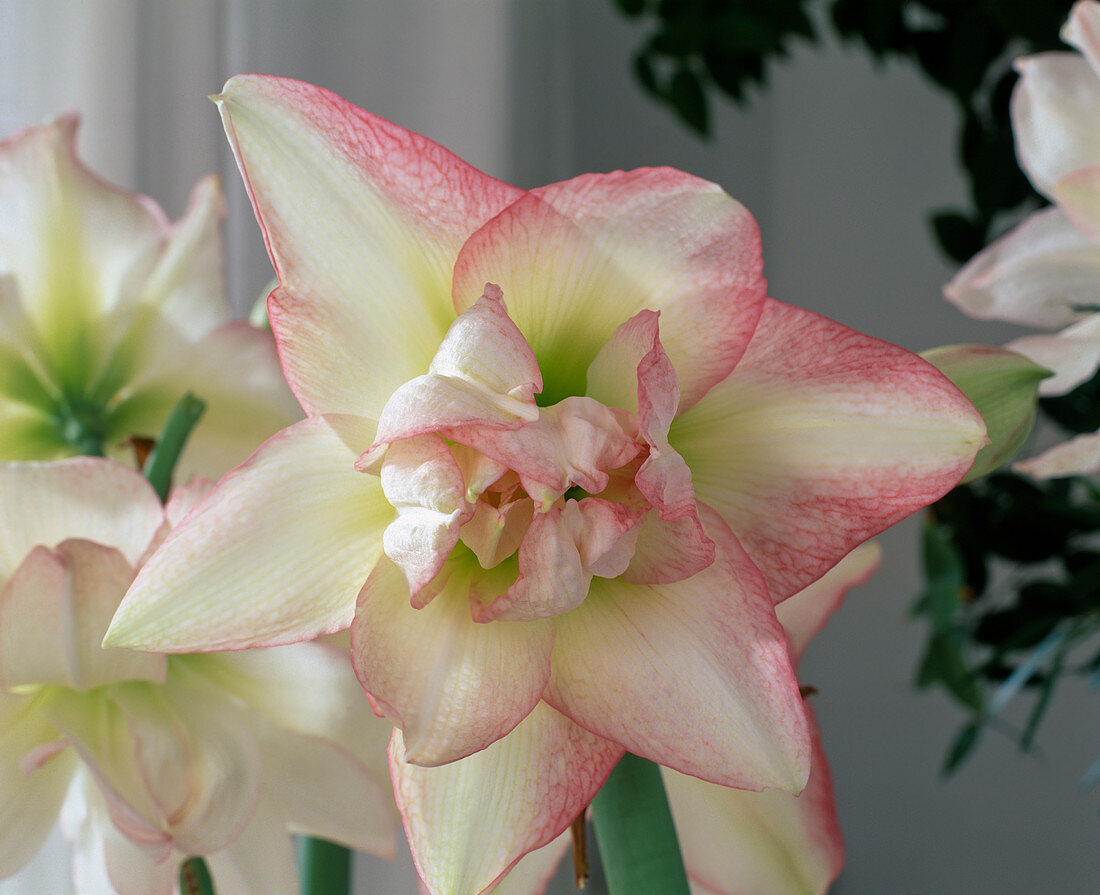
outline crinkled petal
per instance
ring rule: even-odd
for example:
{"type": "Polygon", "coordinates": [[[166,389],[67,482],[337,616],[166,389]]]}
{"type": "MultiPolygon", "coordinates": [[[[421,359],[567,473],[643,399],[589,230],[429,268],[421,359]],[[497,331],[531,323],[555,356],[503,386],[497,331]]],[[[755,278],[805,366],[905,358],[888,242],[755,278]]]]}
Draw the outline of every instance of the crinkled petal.
{"type": "Polygon", "coordinates": [[[497,507],[485,501],[478,501],[470,518],[461,528],[461,541],[476,554],[481,567],[491,569],[516,552],[533,520],[534,504],[528,497],[507,502],[497,507]]]}
{"type": "Polygon", "coordinates": [[[1052,371],[1054,375],[1041,381],[1037,390],[1041,396],[1062,395],[1092,378],[1100,364],[1100,313],[1095,313],[1056,334],[1025,336],[1008,343],[1005,347],[1025,356],[1035,363],[1052,371]]]}
{"type": "Polygon", "coordinates": [[[777,606],[775,612],[787,635],[792,662],[797,666],[808,644],[824,626],[833,613],[838,610],[849,590],[868,581],[881,563],[882,550],[875,542],[868,542],[856,548],[823,576],[777,606]]]}
{"type": "Polygon", "coordinates": [[[622,754],[622,748],[587,731],[541,702],[512,733],[480,752],[442,767],[425,768],[409,763],[402,758],[405,746],[400,730],[395,730],[390,752],[394,788],[418,872],[432,895],[461,892],[479,895],[527,853],[552,841],[585,809],[622,754]]]}
{"type": "Polygon", "coordinates": [[[1075,475],[1092,475],[1100,471],[1100,432],[1079,435],[1048,449],[1035,457],[1013,464],[1013,469],[1039,479],[1047,479],[1075,475]]]}
{"type": "Polygon", "coordinates": [[[1100,107],[1100,78],[1085,59],[1075,53],[1051,52],[1016,59],[1015,66],[1021,77],[1012,93],[1011,111],[1017,158],[1032,184],[1053,201],[1055,184],[1069,173],[1100,163],[1100,126],[1094,111],[1100,107]]]}
{"type": "Polygon", "coordinates": [[[260,791],[261,767],[254,736],[241,723],[239,712],[215,692],[187,690],[170,682],[168,687],[135,684],[90,694],[77,694],[64,690],[52,691],[42,714],[65,734],[101,788],[115,825],[129,838],[152,849],[159,844],[165,854],[171,846],[185,853],[202,854],[224,847],[238,835],[254,812],[260,791]]]}
{"type": "Polygon", "coordinates": [[[692,889],[708,895],[824,895],[843,865],[844,849],[837,817],[831,777],[811,707],[806,707],[814,742],[811,775],[805,789],[797,797],[783,791],[747,792],[716,785],[663,768],[662,773],[692,889]]]}
{"type": "Polygon", "coordinates": [[[961,478],[986,440],[983,421],[968,400],[931,365],[898,347],[858,333],[811,312],[770,300],[752,343],[733,374],[673,424],[669,439],[689,464],[697,498],[720,513],[764,575],[777,603],[822,575],[855,546],[947,492],[961,478]]]}
{"type": "Polygon", "coordinates": [[[0,526],[0,582],[5,581],[35,546],[52,547],[69,538],[79,538],[118,548],[129,563],[137,564],[163,521],[163,510],[154,490],[137,471],[110,461],[85,457],[50,463],[16,463],[0,465],[0,517],[19,522],[0,526]]]}
{"type": "Polygon", "coordinates": [[[149,368],[140,378],[134,380],[127,397],[112,413],[108,440],[115,443],[134,433],[156,437],[182,395],[189,390],[206,402],[206,409],[186,447],[174,474],[178,482],[185,482],[196,474],[216,478],[247,459],[263,440],[302,418],[302,412],[282,376],[271,334],[243,322],[230,322],[217,327],[194,345],[187,345],[172,358],[149,368]]]}
{"type": "Polygon", "coordinates": [[[458,541],[460,528],[468,516],[465,498],[466,487],[459,467],[442,438],[435,434],[423,434],[390,445],[381,466],[380,481],[386,498],[396,511],[396,517],[387,527],[383,536],[383,549],[387,557],[400,568],[413,598],[433,579],[458,541]]]}
{"type": "Polygon", "coordinates": [[[425,371],[455,314],[450,298],[451,270],[461,245],[474,230],[523,193],[484,175],[436,144],[366,112],[323,89],[287,79],[246,74],[229,80],[217,102],[282,286],[269,298],[269,311],[287,378],[306,411],[354,413],[377,419],[388,397],[402,384],[425,371]]]}
{"type": "Polygon", "coordinates": [[[796,792],[805,784],[809,760],[809,740],[797,683],[787,657],[786,640],[760,575],[714,512],[705,510],[708,532],[720,547],[714,564],[691,578],[668,585],[643,585],[595,578],[582,606],[557,618],[552,673],[545,699],[584,728],[616,741],[631,752],[713,782],[745,788],[777,787],[796,792]]]}
{"type": "Polygon", "coordinates": [[[944,289],[945,297],[970,316],[1052,328],[1064,326],[1082,318],[1092,308],[1100,306],[1100,247],[1080,230],[1060,208],[1049,208],[1032,214],[1008,234],[990,245],[967,263],[944,289]]]}
{"type": "Polygon", "coordinates": [[[528,493],[546,508],[571,486],[576,485],[591,494],[600,493],[608,484],[607,471],[624,465],[637,454],[638,448],[633,438],[624,431],[614,413],[594,399],[575,396],[541,409],[537,420],[512,430],[498,430],[480,426],[458,428],[446,431],[446,435],[493,458],[519,474],[528,493]]]}
{"type": "Polygon", "coordinates": [[[499,289],[486,283],[485,293],[474,305],[463,312],[448,330],[425,375],[417,377],[399,387],[387,402],[379,419],[377,442],[388,442],[446,428],[476,424],[504,428],[514,428],[539,417],[533,394],[542,391],[542,378],[530,347],[509,317],[499,289]]]}
{"type": "Polygon", "coordinates": [[[538,702],[550,673],[550,655],[554,636],[552,621],[475,623],[471,617],[471,599],[488,602],[507,589],[515,577],[514,565],[506,564],[485,572],[468,555],[450,561],[429,588],[431,599],[422,609],[412,608],[405,583],[397,567],[387,560],[380,561],[362,589],[352,627],[352,662],[364,688],[389,717],[404,729],[405,761],[433,766],[460,758],[492,744],[515,727],[538,702]]]}
{"type": "Polygon", "coordinates": [[[6,832],[0,839],[0,879],[13,874],[34,856],[55,824],[75,769],[75,757],[70,750],[52,752],[44,762],[27,765],[27,755],[58,739],[60,733],[38,714],[35,697],[14,695],[0,691],[0,829],[6,832]]]}
{"type": "Polygon", "coordinates": [[[165,656],[101,647],[102,638],[123,594],[133,578],[133,568],[116,549],[82,540],[66,540],[53,550],[43,547],[34,548],[0,593],[0,684],[7,686],[50,684],[86,690],[107,684],[131,680],[164,681],[166,666],[165,656]]]}
{"type": "Polygon", "coordinates": [[[668,444],[667,433],[679,406],[678,378],[658,336],[658,312],[643,310],[621,325],[587,370],[588,394],[605,404],[638,414],[639,437],[649,446],[649,452],[634,476],[634,486],[656,511],[647,515],[639,531],[637,548],[625,578],[639,583],[668,583],[686,578],[709,565],[714,560],[714,545],[704,533],[698,517],[689,469],[681,456],[668,444]]]}
{"type": "Polygon", "coordinates": [[[0,273],[14,277],[43,352],[42,361],[58,386],[79,394],[103,366],[116,334],[109,331],[108,321],[115,310],[137,303],[142,287],[164,247],[170,226],[161,211],[148,198],[113,187],[93,175],[76,157],[75,142],[78,118],[69,114],[41,127],[28,129],[0,144],[0,205],[6,210],[0,225],[0,273]]]}
{"type": "Polygon", "coordinates": [[[715,185],[673,169],[661,168],[583,176],[533,191],[482,227],[464,246],[455,266],[453,294],[459,312],[474,302],[486,280],[502,286],[512,317],[530,343],[547,378],[545,404],[585,392],[584,372],[619,325],[643,308],[661,309],[663,339],[680,377],[682,407],[690,406],[733,368],[753,331],[764,295],[759,233],[752,215],[715,185]]]}
{"type": "Polygon", "coordinates": [[[140,572],[107,633],[110,645],[133,646],[167,652],[231,649],[301,640],[348,626],[354,611],[355,596],[381,552],[382,533],[394,514],[377,478],[354,471],[354,461],[373,438],[373,425],[358,417],[316,417],[292,426],[270,439],[244,464],[225,477],[214,490],[173,532],[140,572]]]}
{"type": "Polygon", "coordinates": [[[583,602],[594,574],[610,578],[623,574],[632,557],[638,532],[638,517],[624,506],[597,498],[588,497],[578,501],[571,499],[547,512],[535,515],[520,546],[518,555],[519,577],[507,591],[474,616],[479,621],[503,620],[522,621],[552,617],[572,610],[583,602]]]}

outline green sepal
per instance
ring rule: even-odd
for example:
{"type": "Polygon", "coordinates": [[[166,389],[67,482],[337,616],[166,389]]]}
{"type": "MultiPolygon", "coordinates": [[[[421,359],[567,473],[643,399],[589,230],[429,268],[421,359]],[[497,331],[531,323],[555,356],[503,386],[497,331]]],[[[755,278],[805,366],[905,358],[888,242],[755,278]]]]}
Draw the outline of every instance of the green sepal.
{"type": "Polygon", "coordinates": [[[1038,403],[1039,382],[1054,374],[1017,353],[990,346],[965,344],[938,347],[924,352],[920,355],[940,370],[975,406],[985,421],[990,443],[980,450],[973,465],[961,482],[965,484],[992,472],[1012,458],[1029,436],[1035,421],[1038,403]]]}

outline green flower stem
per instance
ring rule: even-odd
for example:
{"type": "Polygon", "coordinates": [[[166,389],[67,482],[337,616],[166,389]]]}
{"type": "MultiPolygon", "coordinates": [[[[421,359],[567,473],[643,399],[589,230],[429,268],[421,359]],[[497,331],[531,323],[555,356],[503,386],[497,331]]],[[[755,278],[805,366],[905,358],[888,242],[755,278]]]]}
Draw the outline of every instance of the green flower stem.
{"type": "Polygon", "coordinates": [[[192,857],[185,861],[180,867],[180,887],[181,895],[214,895],[214,889],[211,876],[204,860],[199,857],[192,857]]]}
{"type": "Polygon", "coordinates": [[[351,882],[352,858],[351,851],[345,847],[325,840],[304,836],[299,843],[299,863],[302,895],[349,895],[351,882]]]}
{"type": "Polygon", "coordinates": [[[152,485],[162,501],[166,501],[174,470],[187,439],[205,410],[206,403],[191,393],[187,393],[176,405],[165,424],[159,437],[144,466],[143,473],[152,485]]]}
{"type": "Polygon", "coordinates": [[[597,844],[611,895],[689,895],[689,888],[670,809],[658,765],[627,752],[616,766],[592,803],[593,819],[597,844]]]}

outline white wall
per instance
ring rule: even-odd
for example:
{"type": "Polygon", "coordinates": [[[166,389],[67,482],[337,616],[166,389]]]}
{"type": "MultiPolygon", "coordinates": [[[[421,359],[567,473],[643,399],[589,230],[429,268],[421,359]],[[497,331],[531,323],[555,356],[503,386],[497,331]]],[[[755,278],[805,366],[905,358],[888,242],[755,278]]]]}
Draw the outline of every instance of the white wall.
{"type": "MultiPolygon", "coordinates": [[[[771,87],[746,111],[722,107],[712,142],[697,141],[640,93],[629,75],[629,54],[640,34],[613,14],[608,0],[492,0],[304,3],[299,0],[190,0],[185,4],[139,4],[125,0],[0,0],[0,124],[5,132],[71,106],[85,109],[84,154],[107,175],[155,195],[173,215],[181,212],[188,185],[204,171],[221,167],[230,197],[231,290],[238,310],[251,303],[269,276],[258,235],[223,144],[215,108],[204,98],[236,71],[261,71],[311,79],[378,113],[439,140],[488,172],[528,187],[583,171],[668,163],[716,180],[754,211],[763,227],[766,268],[772,294],[915,349],[951,341],[1002,341],[1009,332],[964,320],[939,299],[939,288],[952,272],[931,246],[925,219],[931,207],[956,203],[965,189],[952,161],[954,117],[950,105],[902,65],[876,70],[857,52],[803,49],[774,74],[771,87]]],[[[910,524],[882,538],[887,557],[878,578],[853,597],[806,658],[804,677],[821,691],[815,699],[835,773],[850,856],[837,895],[902,895],[1089,892],[1100,875],[1100,795],[1079,795],[1074,786],[1100,746],[1095,697],[1078,689],[1060,696],[1039,739],[1044,758],[1019,757],[1009,742],[991,738],[957,777],[942,782],[937,769],[961,715],[939,695],[916,695],[909,686],[923,630],[905,617],[918,586],[914,526],[910,524]]],[[[413,891],[364,861],[360,893],[413,891]]],[[[32,892],[6,883],[2,895],[32,892]]]]}

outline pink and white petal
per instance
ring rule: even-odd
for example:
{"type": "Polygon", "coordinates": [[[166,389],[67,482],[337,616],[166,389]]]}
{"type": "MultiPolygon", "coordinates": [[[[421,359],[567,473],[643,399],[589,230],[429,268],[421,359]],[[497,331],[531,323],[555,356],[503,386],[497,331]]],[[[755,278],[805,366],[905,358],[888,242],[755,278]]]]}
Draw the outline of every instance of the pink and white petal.
{"type": "Polygon", "coordinates": [[[967,263],[944,289],[945,297],[971,317],[995,319],[1047,328],[1061,327],[1080,319],[1090,307],[1100,306],[1100,247],[1077,227],[1061,208],[1049,208],[1032,214],[1008,234],[990,245],[967,263]]]}
{"type": "Polygon", "coordinates": [[[394,514],[377,478],[355,472],[354,461],[373,438],[373,424],[361,418],[332,416],[307,419],[272,437],[247,462],[227,475],[214,490],[170,535],[141,571],[114,618],[105,643],[169,652],[195,652],[287,643],[338,630],[350,624],[357,592],[381,553],[382,533],[394,514]]]}
{"type": "Polygon", "coordinates": [[[96,458],[81,457],[53,463],[16,463],[0,465],[0,517],[9,521],[0,527],[0,582],[5,581],[35,546],[53,547],[65,539],[80,538],[118,548],[128,562],[134,564],[140,559],[163,521],[163,510],[155,492],[139,472],[116,463],[96,458]]]}
{"type": "Polygon", "coordinates": [[[608,485],[607,471],[625,465],[637,454],[638,448],[633,438],[625,432],[612,411],[592,398],[575,396],[541,409],[537,420],[512,430],[502,430],[479,426],[457,428],[445,431],[447,437],[480,451],[518,473],[529,495],[546,506],[575,484],[592,495],[601,491],[608,485]]]}
{"type": "Polygon", "coordinates": [[[90,172],[76,157],[75,142],[78,118],[69,114],[40,127],[28,129],[0,143],[0,203],[6,210],[0,229],[0,274],[10,274],[15,280],[46,356],[42,357],[63,388],[86,389],[89,371],[99,371],[114,338],[107,325],[112,310],[138,302],[140,284],[148,276],[165,244],[169,226],[161,210],[148,198],[111,186],[90,172]]]}
{"type": "Polygon", "coordinates": [[[0,593],[0,682],[6,686],[53,684],[85,691],[102,685],[132,680],[164,681],[166,657],[123,650],[106,650],[101,647],[102,638],[123,594],[133,578],[134,570],[117,549],[82,540],[66,540],[55,551],[42,547],[33,549],[0,593]]]}
{"type": "Polygon", "coordinates": [[[55,824],[76,766],[75,756],[68,750],[55,753],[41,764],[31,768],[24,760],[27,755],[58,739],[59,732],[37,713],[36,697],[0,692],[0,830],[6,831],[0,838],[0,879],[13,874],[34,856],[55,824]]]}
{"type": "Polygon", "coordinates": [[[1056,182],[1075,171],[1100,164],[1100,125],[1096,121],[1095,110],[1100,107],[1100,78],[1085,59],[1075,53],[1049,52],[1017,59],[1014,66],[1021,76],[1013,92],[1010,109],[1018,161],[1035,188],[1053,201],[1056,182]]]}
{"type": "Polygon", "coordinates": [[[113,824],[106,803],[90,775],[81,768],[66,798],[61,817],[62,830],[72,847],[73,881],[78,895],[172,895],[179,862],[170,853],[156,858],[144,848],[124,836],[113,824]]]}
{"type": "Polygon", "coordinates": [[[496,507],[485,501],[477,501],[473,514],[463,525],[461,531],[461,541],[473,551],[483,569],[491,569],[516,552],[524,538],[533,520],[534,504],[530,498],[521,498],[496,507]]]}
{"type": "Polygon", "coordinates": [[[1005,347],[1025,356],[1037,364],[1052,371],[1054,375],[1041,381],[1038,389],[1041,396],[1062,395],[1092,378],[1100,364],[1100,313],[1094,313],[1056,334],[1025,336],[1008,343],[1005,347]]]}
{"type": "Polygon", "coordinates": [[[868,542],[857,547],[822,577],[777,606],[776,614],[787,635],[792,662],[797,666],[808,644],[822,629],[833,613],[839,609],[848,592],[853,588],[866,583],[877,570],[882,558],[881,548],[874,542],[868,542]]]}
{"type": "Polygon", "coordinates": [[[856,332],[816,314],[769,300],[752,343],[734,373],[673,425],[669,440],[689,464],[698,501],[717,509],[766,579],[776,603],[818,578],[858,544],[943,495],[959,481],[986,440],[983,420],[968,400],[930,364],[901,348],[856,332]]]}
{"type": "Polygon", "coordinates": [[[411,764],[402,758],[405,746],[400,730],[395,730],[390,749],[391,771],[396,795],[417,870],[431,895],[446,895],[457,892],[482,894],[523,856],[555,839],[584,810],[621,756],[622,748],[581,728],[542,702],[512,733],[478,753],[444,766],[428,768],[411,764]]]}
{"type": "Polygon", "coordinates": [[[621,323],[644,308],[661,310],[665,344],[681,379],[682,407],[688,407],[732,369],[752,333],[764,294],[758,227],[748,212],[715,185],[673,169],[661,168],[583,176],[533,191],[480,229],[463,248],[455,267],[454,298],[458,311],[472,304],[485,280],[500,284],[508,299],[511,315],[534,349],[544,374],[554,372],[544,394],[546,403],[585,393],[584,372],[621,323]]]}
{"type": "Polygon", "coordinates": [[[248,458],[261,442],[302,418],[303,413],[281,374],[272,334],[243,322],[229,322],[215,328],[196,344],[184,346],[174,357],[155,366],[147,364],[147,374],[133,381],[130,396],[119,404],[112,416],[109,440],[121,440],[132,434],[156,435],[183,394],[190,391],[206,402],[206,409],[176,468],[176,480],[183,482],[198,474],[216,479],[248,458]]]}
{"type": "Polygon", "coordinates": [[[1095,73],[1100,77],[1100,9],[1092,2],[1076,2],[1072,8],[1068,19],[1060,33],[1062,40],[1080,50],[1095,73]]]}
{"type": "Polygon", "coordinates": [[[668,521],[662,520],[656,511],[648,512],[639,528],[634,554],[622,577],[628,582],[642,584],[668,584],[685,579],[705,569],[714,562],[716,551],[714,543],[707,535],[698,515],[697,508],[693,506],[693,512],[668,521]]]}
{"type": "Polygon", "coordinates": [[[422,588],[433,579],[458,541],[461,524],[468,515],[465,499],[466,488],[459,466],[438,434],[423,434],[390,445],[381,464],[380,481],[386,498],[396,511],[396,515],[383,534],[383,549],[387,557],[400,568],[414,601],[422,588]]]}
{"type": "MultiPolygon", "coordinates": [[[[337,842],[354,849],[392,859],[396,854],[392,794],[388,784],[384,790],[366,768],[347,751],[327,739],[293,733],[273,727],[260,743],[264,778],[265,800],[270,799],[284,821],[284,830],[337,842]]],[[[392,732],[392,725],[375,718],[380,727],[392,732]]],[[[379,761],[386,755],[383,748],[379,754],[379,761]]],[[[258,812],[265,809],[262,801],[258,812]]],[[[370,712],[365,704],[362,711],[370,712]]]]}
{"type": "Polygon", "coordinates": [[[278,810],[278,805],[264,796],[250,822],[236,839],[224,848],[205,856],[218,895],[269,895],[296,895],[299,891],[299,878],[293,841],[288,833],[285,819],[278,810]]]}
{"type": "Polygon", "coordinates": [[[641,363],[659,341],[659,311],[642,310],[618,326],[611,338],[600,350],[586,371],[586,394],[607,406],[629,411],[633,413],[638,413],[638,370],[641,363]]]}
{"type": "Polygon", "coordinates": [[[229,80],[217,102],[282,286],[269,299],[270,316],[288,381],[307,411],[363,414],[376,420],[392,391],[426,369],[455,313],[450,300],[451,268],[462,244],[475,229],[524,193],[484,175],[433,142],[375,116],[318,87],[286,79],[247,74],[229,80]]]}
{"type": "Polygon", "coordinates": [[[539,418],[533,395],[542,390],[542,378],[530,347],[509,317],[499,287],[486,283],[484,294],[474,305],[462,312],[448,330],[425,375],[417,377],[399,387],[387,402],[379,419],[377,442],[390,442],[455,426],[478,425],[503,428],[514,428],[539,418]]]}
{"type": "Polygon", "coordinates": [[[750,792],[721,787],[662,767],[662,773],[685,864],[694,891],[707,895],[824,895],[843,865],[844,848],[836,813],[832,782],[812,709],[807,707],[814,743],[811,775],[805,789],[797,796],[778,791],[750,792]]]}
{"type": "Polygon", "coordinates": [[[583,603],[593,576],[616,577],[624,571],[632,558],[638,533],[638,517],[626,507],[597,498],[587,497],[578,502],[572,499],[534,517],[520,546],[518,556],[519,576],[507,592],[480,611],[475,610],[475,619],[481,623],[496,620],[523,621],[553,617],[572,610],[583,603]]]}
{"type": "Polygon", "coordinates": [[[527,854],[512,868],[492,891],[494,895],[543,895],[548,887],[565,855],[569,853],[572,843],[572,832],[568,829],[549,843],[527,854]]]}
{"type": "Polygon", "coordinates": [[[1012,464],[1013,470],[1040,479],[1048,479],[1074,475],[1092,475],[1100,471],[1100,432],[1079,435],[1057,445],[1032,458],[1012,464]]]}
{"type": "Polygon", "coordinates": [[[1057,203],[1066,213],[1075,225],[1095,243],[1100,243],[1100,158],[1097,163],[1091,167],[1078,170],[1059,181],[1054,188],[1057,203]]]}
{"type": "Polygon", "coordinates": [[[514,578],[514,566],[506,564],[485,572],[471,558],[451,560],[428,588],[431,602],[419,609],[410,605],[408,589],[396,565],[385,559],[379,562],[361,591],[352,628],[352,663],[364,689],[394,722],[404,729],[408,763],[435,765],[456,760],[488,746],[512,730],[537,704],[548,679],[554,631],[552,621],[475,623],[471,617],[471,602],[478,599],[488,602],[505,591],[514,578]]]}
{"type": "Polygon", "coordinates": [[[720,547],[714,564],[691,578],[668,585],[644,585],[595,578],[585,601],[577,610],[554,619],[557,631],[546,700],[583,727],[619,743],[625,749],[674,769],[724,785],[754,789],[776,787],[796,792],[805,784],[809,761],[809,737],[797,684],[787,656],[786,640],[761,576],[719,518],[707,512],[707,531],[720,547]]]}

